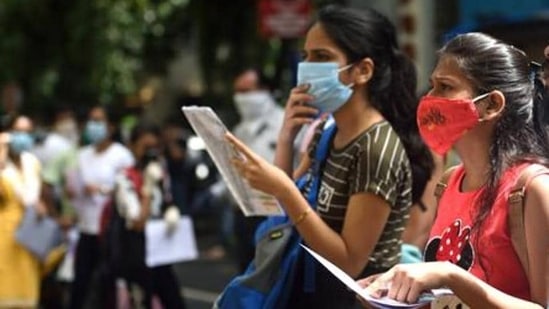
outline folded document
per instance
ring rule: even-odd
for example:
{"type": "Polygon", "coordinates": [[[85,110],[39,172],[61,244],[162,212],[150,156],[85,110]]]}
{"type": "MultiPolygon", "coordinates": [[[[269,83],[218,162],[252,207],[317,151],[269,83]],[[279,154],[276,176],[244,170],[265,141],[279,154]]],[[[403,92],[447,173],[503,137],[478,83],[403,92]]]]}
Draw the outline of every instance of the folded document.
{"type": "Polygon", "coordinates": [[[183,107],[182,110],[195,132],[204,142],[208,152],[225,181],[229,189],[245,216],[266,216],[281,215],[284,213],[277,200],[272,196],[251,188],[247,182],[241,177],[231,163],[232,159],[241,155],[225,140],[225,134],[229,131],[211,108],[207,107],[190,106],[188,107],[183,107]]]}
{"type": "Polygon", "coordinates": [[[346,285],[346,286],[366,300],[370,305],[376,308],[386,308],[384,309],[393,308],[393,309],[400,308],[420,308],[433,301],[436,297],[444,295],[453,294],[449,289],[434,289],[429,293],[423,293],[416,303],[407,303],[396,301],[387,297],[375,298],[370,295],[367,290],[363,288],[352,278],[332,263],[327,260],[314,251],[303,245],[301,246],[325,267],[335,276],[346,285]]]}

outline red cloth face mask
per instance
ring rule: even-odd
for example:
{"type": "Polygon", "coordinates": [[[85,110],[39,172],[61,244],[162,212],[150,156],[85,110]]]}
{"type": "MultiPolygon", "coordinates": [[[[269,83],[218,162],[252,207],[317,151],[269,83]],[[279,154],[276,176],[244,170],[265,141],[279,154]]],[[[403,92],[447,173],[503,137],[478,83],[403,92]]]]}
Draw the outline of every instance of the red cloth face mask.
{"type": "Polygon", "coordinates": [[[446,154],[455,143],[469,130],[475,127],[479,121],[479,114],[474,103],[487,97],[490,93],[486,93],[473,99],[451,99],[440,97],[426,96],[421,99],[418,107],[417,116],[417,121],[420,134],[425,142],[432,150],[441,155],[446,154]]]}

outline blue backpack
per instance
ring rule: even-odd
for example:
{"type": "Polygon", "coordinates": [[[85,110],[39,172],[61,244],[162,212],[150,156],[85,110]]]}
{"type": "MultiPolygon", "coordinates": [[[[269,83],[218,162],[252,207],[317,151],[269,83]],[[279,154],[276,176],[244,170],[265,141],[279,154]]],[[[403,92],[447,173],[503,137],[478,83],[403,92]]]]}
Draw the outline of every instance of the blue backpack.
{"type": "MultiPolygon", "coordinates": [[[[288,216],[276,216],[268,218],[259,225],[255,234],[255,240],[256,246],[254,259],[244,273],[231,280],[214,304],[213,308],[226,309],[269,308],[282,308],[286,307],[293,283],[296,263],[303,252],[301,245],[302,238],[294,227],[288,216]]],[[[335,121],[330,117],[326,122],[319,142],[316,149],[314,164],[311,170],[295,182],[301,191],[309,184],[311,184],[307,200],[310,206],[315,210],[320,182],[321,171],[329,150],[331,141],[336,131],[335,121]]],[[[314,292],[315,280],[315,263],[312,257],[308,254],[304,256],[305,262],[305,277],[303,289],[307,292],[314,292]]]]}

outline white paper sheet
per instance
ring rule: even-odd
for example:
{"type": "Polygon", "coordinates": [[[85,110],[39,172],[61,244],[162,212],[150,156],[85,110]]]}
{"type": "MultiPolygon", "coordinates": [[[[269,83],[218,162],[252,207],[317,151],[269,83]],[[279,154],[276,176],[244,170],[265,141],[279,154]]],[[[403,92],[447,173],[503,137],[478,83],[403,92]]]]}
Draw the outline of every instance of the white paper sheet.
{"type": "Polygon", "coordinates": [[[204,142],[208,152],[225,181],[230,191],[234,197],[245,216],[272,216],[285,214],[275,198],[257,190],[252,189],[249,185],[238,173],[231,163],[232,158],[241,156],[224,137],[228,130],[212,109],[208,107],[189,106],[182,108],[183,113],[197,134],[204,142]]]}
{"type": "Polygon", "coordinates": [[[198,258],[198,252],[194,233],[194,229],[191,218],[187,216],[182,216],[176,229],[170,232],[167,225],[164,220],[159,219],[155,220],[149,220],[146,224],[145,230],[146,244],[146,266],[151,267],[165,265],[192,260],[198,258]]]}
{"type": "Polygon", "coordinates": [[[308,252],[342,282],[349,288],[357,294],[364,298],[370,305],[376,308],[419,308],[432,301],[437,295],[447,295],[453,293],[449,290],[445,289],[438,289],[432,290],[432,294],[430,293],[425,295],[416,303],[410,304],[396,301],[386,297],[378,298],[374,298],[353,279],[339,268],[306,246],[302,245],[303,248],[308,252]]]}

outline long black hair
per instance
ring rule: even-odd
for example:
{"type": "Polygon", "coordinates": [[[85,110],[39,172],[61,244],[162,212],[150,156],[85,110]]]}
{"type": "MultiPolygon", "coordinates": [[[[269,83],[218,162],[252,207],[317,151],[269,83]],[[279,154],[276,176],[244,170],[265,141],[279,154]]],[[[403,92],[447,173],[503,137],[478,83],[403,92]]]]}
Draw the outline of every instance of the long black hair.
{"type": "Polygon", "coordinates": [[[318,21],[329,36],[345,54],[349,63],[354,63],[368,56],[375,64],[373,75],[368,84],[368,91],[371,103],[391,125],[401,139],[411,164],[413,180],[412,199],[414,203],[419,203],[427,182],[430,178],[434,167],[434,163],[431,153],[420,137],[416,121],[416,116],[418,101],[416,94],[417,83],[415,66],[400,50],[397,43],[395,27],[386,17],[372,9],[359,10],[335,6],[326,6],[318,12],[318,21]]]}
{"type": "Polygon", "coordinates": [[[498,193],[498,186],[502,173],[509,168],[517,164],[529,162],[548,165],[549,145],[547,135],[546,126],[543,122],[544,106],[539,96],[535,94],[539,91],[535,85],[535,81],[530,70],[530,62],[524,52],[514,47],[482,33],[468,33],[456,37],[447,43],[439,52],[439,57],[450,56],[455,58],[461,70],[474,86],[475,96],[495,90],[501,91],[505,97],[506,103],[501,116],[497,122],[491,140],[489,152],[490,167],[486,184],[477,202],[476,213],[474,217],[473,230],[478,232],[489,215],[498,193]]]}

